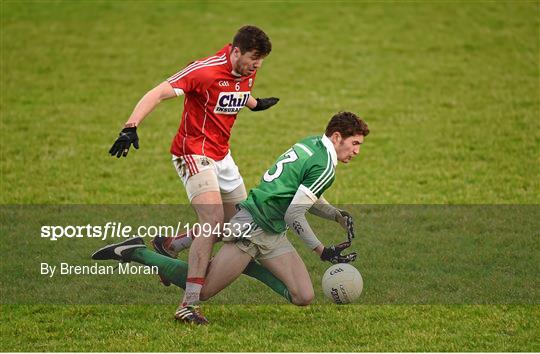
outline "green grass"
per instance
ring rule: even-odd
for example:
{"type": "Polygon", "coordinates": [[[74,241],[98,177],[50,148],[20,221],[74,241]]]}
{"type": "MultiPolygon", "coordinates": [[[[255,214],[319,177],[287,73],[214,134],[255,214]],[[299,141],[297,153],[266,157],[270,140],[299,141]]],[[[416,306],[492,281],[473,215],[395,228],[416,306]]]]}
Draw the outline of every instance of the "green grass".
{"type": "Polygon", "coordinates": [[[216,319],[210,327],[187,327],[171,320],[171,312],[175,306],[126,306],[5,306],[2,315],[3,350],[32,351],[203,351],[338,351],[342,352],[373,351],[461,351],[465,348],[470,351],[533,351],[538,349],[538,307],[514,306],[343,306],[339,307],[319,306],[300,308],[289,305],[274,306],[207,306],[207,315],[216,319]],[[24,335],[24,341],[17,340],[24,335]]]}
{"type": "Polygon", "coordinates": [[[186,197],[170,164],[168,150],[179,121],[181,100],[166,101],[140,128],[141,149],[122,162],[108,157],[106,152],[137,101],[146,91],[192,60],[219,49],[242,23],[257,23],[272,37],[273,50],[260,71],[254,91],[255,96],[277,95],[282,99],[276,108],[263,113],[241,112],[233,133],[232,150],[249,187],[254,185],[265,168],[291,144],[308,134],[320,134],[331,115],[339,110],[354,110],[368,121],[372,132],[356,162],[340,169],[335,186],[327,193],[330,200],[345,203],[539,203],[538,155],[539,67],[538,2],[399,4],[371,3],[265,3],[260,5],[168,2],[157,4],[138,2],[2,2],[2,155],[3,203],[186,203],[186,197]]]}
{"type": "MultiPolygon", "coordinates": [[[[387,2],[188,2],[92,1],[1,1],[1,5],[0,152],[2,220],[1,238],[1,350],[100,351],[539,351],[538,296],[538,231],[540,124],[540,1],[391,3],[387,2]],[[42,215],[13,214],[12,204],[125,204],[185,204],[188,200],[170,162],[169,145],[179,124],[181,100],[162,103],[139,129],[141,149],[118,161],[106,153],[137,101],[146,91],[194,59],[209,55],[229,41],[237,28],[249,22],[261,26],[272,38],[273,50],[258,74],[254,96],[280,96],[279,105],[263,113],[241,112],[233,130],[232,151],[249,189],[278,155],[303,136],[321,133],[330,116],[340,110],[352,110],[366,119],[372,132],[353,163],[339,167],[335,184],[325,195],[331,202],[343,204],[404,204],[400,206],[354,206],[362,237],[356,242],[362,256],[357,263],[367,283],[359,305],[336,307],[322,300],[318,280],[326,267],[302,250],[316,287],[317,305],[294,309],[256,283],[242,280],[204,309],[212,321],[211,327],[186,329],[170,320],[178,294],[175,289],[155,287],[155,279],[138,278],[114,287],[115,279],[58,279],[48,283],[37,274],[40,260],[60,261],[58,253],[86,260],[88,253],[104,242],[59,240],[56,244],[38,238],[35,226],[57,219],[42,215]],[[406,204],[512,204],[514,209],[481,208],[452,221],[441,207],[410,207],[406,204]],[[90,302],[76,299],[78,294],[119,295],[131,284],[139,297],[133,304],[85,305],[90,302]],[[245,294],[257,294],[250,302],[235,300],[245,294]],[[56,302],[38,298],[60,294],[56,302]],[[437,280],[451,287],[437,287],[437,280]]],[[[337,242],[334,225],[316,224],[323,240],[337,242]]],[[[449,215],[461,212],[458,205],[449,215]]]]}

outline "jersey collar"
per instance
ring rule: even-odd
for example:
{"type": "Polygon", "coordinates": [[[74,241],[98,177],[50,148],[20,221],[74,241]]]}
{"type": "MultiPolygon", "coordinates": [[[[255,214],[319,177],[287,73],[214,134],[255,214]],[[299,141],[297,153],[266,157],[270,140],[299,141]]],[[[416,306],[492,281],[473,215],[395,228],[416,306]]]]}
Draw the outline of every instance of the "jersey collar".
{"type": "Polygon", "coordinates": [[[337,154],[334,146],[330,139],[324,134],[323,133],[322,139],[321,139],[323,144],[327,150],[330,154],[334,168],[337,164],[337,154]]]}

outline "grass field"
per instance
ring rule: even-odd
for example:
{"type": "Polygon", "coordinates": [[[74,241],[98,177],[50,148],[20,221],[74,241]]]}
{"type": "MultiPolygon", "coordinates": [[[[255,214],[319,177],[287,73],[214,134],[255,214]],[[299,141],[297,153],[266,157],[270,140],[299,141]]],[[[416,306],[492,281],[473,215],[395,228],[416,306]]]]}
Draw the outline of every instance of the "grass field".
{"type": "Polygon", "coordinates": [[[538,323],[534,319],[540,315],[537,307],[513,306],[357,306],[311,306],[307,308],[297,308],[290,306],[207,306],[207,314],[216,320],[210,327],[187,327],[172,321],[170,313],[175,306],[140,305],[136,306],[21,306],[5,306],[2,312],[3,339],[3,349],[13,350],[54,351],[250,351],[342,351],[464,351],[500,351],[533,350],[538,349],[538,323]],[[7,327],[6,322],[15,324],[7,327]]]}
{"type": "MultiPolygon", "coordinates": [[[[312,2],[201,2],[83,1],[1,1],[0,155],[2,208],[0,350],[6,351],[540,351],[539,275],[540,131],[540,1],[487,2],[312,2]],[[263,113],[241,112],[233,130],[232,151],[249,189],[278,155],[303,136],[321,133],[328,118],[338,110],[355,110],[369,123],[371,133],[353,163],[339,167],[335,184],[325,195],[331,202],[349,206],[357,216],[360,237],[356,243],[362,255],[355,265],[361,270],[367,284],[358,305],[338,307],[323,300],[318,279],[326,267],[302,250],[314,280],[317,304],[302,309],[290,306],[259,284],[243,279],[204,308],[213,325],[203,328],[186,328],[170,320],[178,295],[176,289],[158,287],[154,278],[137,277],[128,283],[110,279],[44,279],[38,273],[40,260],[60,261],[59,254],[82,259],[104,242],[93,240],[52,242],[39,239],[34,228],[58,207],[58,216],[77,214],[86,205],[126,208],[131,205],[167,204],[186,204],[186,195],[170,162],[169,146],[179,124],[181,100],[168,101],[159,106],[139,129],[141,149],[118,161],[106,153],[137,101],[145,92],[194,59],[212,54],[230,40],[236,29],[248,22],[262,27],[272,39],[273,50],[260,71],[253,92],[256,97],[280,96],[279,105],[263,113]],[[444,205],[465,206],[480,206],[459,219],[445,218],[444,205]],[[101,294],[112,299],[87,300],[84,294],[101,294]],[[38,215],[31,205],[46,205],[44,213],[38,215]],[[16,213],[18,203],[29,213],[16,213]],[[136,297],[122,303],[121,296],[136,297]]],[[[332,225],[317,225],[325,242],[339,242],[332,225]]]]}

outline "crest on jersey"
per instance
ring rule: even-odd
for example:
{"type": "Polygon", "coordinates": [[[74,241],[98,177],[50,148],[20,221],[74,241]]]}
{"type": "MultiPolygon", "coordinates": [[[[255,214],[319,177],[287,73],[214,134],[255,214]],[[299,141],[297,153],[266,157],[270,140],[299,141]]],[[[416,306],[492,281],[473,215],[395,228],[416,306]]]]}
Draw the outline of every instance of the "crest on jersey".
{"type": "Polygon", "coordinates": [[[244,92],[221,92],[218,97],[214,111],[214,113],[225,114],[233,115],[238,113],[245,105],[250,95],[249,90],[244,92]]]}
{"type": "Polygon", "coordinates": [[[248,85],[251,89],[253,82],[253,78],[249,78],[248,83],[248,85]]]}

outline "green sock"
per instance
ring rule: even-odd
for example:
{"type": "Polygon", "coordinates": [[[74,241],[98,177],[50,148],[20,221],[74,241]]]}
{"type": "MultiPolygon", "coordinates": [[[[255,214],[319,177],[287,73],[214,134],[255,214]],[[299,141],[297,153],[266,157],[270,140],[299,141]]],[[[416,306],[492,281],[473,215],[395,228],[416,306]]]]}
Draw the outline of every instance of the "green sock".
{"type": "MultiPolygon", "coordinates": [[[[130,260],[149,266],[157,266],[160,274],[164,280],[168,280],[173,284],[185,290],[185,284],[187,276],[188,267],[188,263],[180,260],[167,257],[145,248],[136,248],[131,255],[130,260]]],[[[261,265],[252,261],[247,266],[243,273],[260,281],[265,284],[278,294],[284,297],[287,301],[291,302],[291,298],[288,290],[284,283],[277,278],[269,271],[261,265]]]]}
{"type": "Polygon", "coordinates": [[[161,255],[145,247],[135,249],[131,255],[130,260],[149,266],[157,266],[160,274],[162,278],[183,289],[185,289],[185,284],[187,276],[188,267],[188,263],[181,260],[175,259],[161,255]]]}
{"type": "Polygon", "coordinates": [[[261,265],[253,261],[248,264],[243,273],[260,281],[265,284],[278,294],[284,297],[287,301],[292,302],[290,294],[287,288],[284,283],[272,274],[271,272],[261,265]]]}

